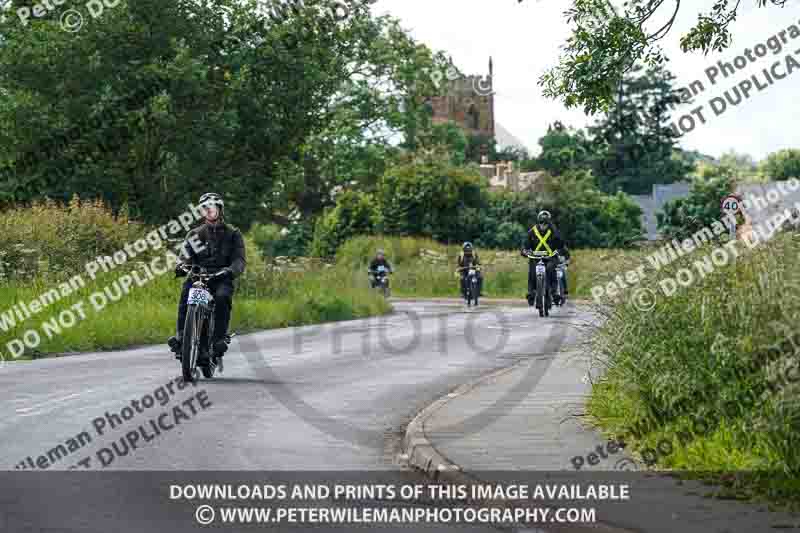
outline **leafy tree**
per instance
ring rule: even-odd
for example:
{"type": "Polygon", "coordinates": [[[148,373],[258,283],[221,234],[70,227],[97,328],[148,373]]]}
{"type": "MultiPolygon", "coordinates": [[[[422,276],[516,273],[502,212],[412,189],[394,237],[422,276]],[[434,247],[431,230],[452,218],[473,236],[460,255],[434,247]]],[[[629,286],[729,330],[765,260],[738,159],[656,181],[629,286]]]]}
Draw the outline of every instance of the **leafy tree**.
{"type": "Polygon", "coordinates": [[[668,71],[659,67],[647,70],[639,67],[623,79],[617,91],[617,99],[606,114],[589,130],[593,137],[593,149],[596,159],[593,166],[600,188],[610,194],[619,190],[632,194],[648,194],[655,183],[671,183],[685,178],[691,167],[679,157],[675,157],[677,137],[670,127],[668,105],[676,100],[671,83],[673,77],[668,71]]]}
{"type": "MultiPolygon", "coordinates": [[[[581,105],[587,114],[609,109],[616,99],[616,90],[624,74],[636,64],[643,61],[649,67],[661,66],[667,61],[659,44],[669,33],[682,6],[680,1],[673,3],[649,0],[627,0],[620,10],[609,0],[571,0],[571,5],[564,15],[573,28],[557,65],[541,76],[539,82],[544,88],[545,96],[559,99],[569,108],[581,105]]],[[[715,0],[710,12],[700,12],[697,24],[682,37],[680,43],[683,51],[722,51],[731,45],[730,25],[736,18],[742,3],[740,0],[715,0]]],[[[786,5],[786,0],[752,0],[758,7],[786,5]]]]}
{"type": "Polygon", "coordinates": [[[530,156],[526,148],[515,146],[505,147],[502,149],[497,151],[495,156],[498,161],[509,161],[520,162],[530,160],[530,156]]]}
{"type": "MultiPolygon", "coordinates": [[[[340,187],[372,191],[389,164],[398,156],[397,139],[402,138],[401,147],[416,148],[423,146],[429,124],[429,116],[426,107],[417,103],[435,90],[432,78],[418,75],[440,68],[445,60],[442,53],[435,54],[426,47],[413,41],[400,26],[399,21],[388,16],[362,20],[362,31],[366,37],[364,46],[354,50],[347,62],[347,78],[329,102],[322,130],[310,136],[282,163],[283,175],[278,181],[281,192],[271,198],[273,220],[284,225],[288,223],[287,215],[296,209],[303,218],[315,218],[326,208],[333,206],[332,192],[340,187]]],[[[449,141],[458,144],[458,140],[450,137],[449,141]]],[[[441,137],[437,140],[446,144],[447,140],[441,137]]]]}
{"type": "Polygon", "coordinates": [[[458,166],[463,165],[466,161],[467,137],[462,129],[456,124],[452,122],[442,124],[433,125],[428,143],[432,146],[437,146],[441,147],[451,154],[451,164],[458,166]]]}
{"type": "MultiPolygon", "coordinates": [[[[225,195],[229,218],[246,229],[254,220],[266,220],[293,184],[277,180],[281,163],[292,158],[296,166],[310,165],[305,155],[332,150],[320,148],[333,116],[345,107],[336,104],[353,81],[352,65],[374,50],[376,25],[366,4],[358,0],[340,2],[350,15],[343,19],[333,16],[330,1],[307,1],[278,18],[263,15],[256,0],[163,1],[153,0],[122,0],[76,34],[61,31],[57,18],[32,18],[25,28],[14,15],[0,22],[0,155],[0,164],[7,165],[0,183],[0,200],[22,202],[45,196],[66,201],[76,192],[84,198],[100,197],[116,208],[128,203],[132,215],[153,222],[179,213],[202,193],[211,189],[225,195]],[[74,138],[42,154],[42,148],[71,131],[74,138]],[[156,89],[140,98],[130,98],[142,87],[156,89]]],[[[342,161],[338,153],[329,160],[342,161]]]]}
{"type": "Polygon", "coordinates": [[[486,155],[490,162],[497,161],[497,152],[495,139],[485,134],[468,134],[467,159],[468,161],[480,164],[482,160],[482,152],[484,145],[486,148],[486,155]]]}
{"type": "Polygon", "coordinates": [[[429,236],[441,240],[464,240],[473,238],[478,221],[475,212],[483,206],[485,192],[487,185],[483,177],[470,167],[453,166],[446,155],[430,153],[418,156],[411,160],[389,168],[378,185],[378,205],[383,218],[382,230],[388,234],[429,236]],[[465,213],[472,213],[465,217],[465,213]]]}
{"type": "Polygon", "coordinates": [[[609,196],[596,188],[591,172],[578,170],[568,172],[557,178],[547,178],[544,184],[545,192],[540,198],[540,206],[550,211],[568,245],[574,247],[626,247],[643,238],[641,223],[642,209],[627,195],[621,192],[609,196]]]}
{"type": "Polygon", "coordinates": [[[539,141],[541,152],[536,161],[538,169],[545,170],[551,174],[556,176],[568,171],[580,168],[588,168],[593,158],[591,143],[583,131],[566,127],[558,121],[548,126],[547,133],[539,141]]]}
{"type": "Polygon", "coordinates": [[[784,149],[768,155],[765,161],[761,165],[763,173],[770,179],[775,180],[786,180],[793,177],[800,179],[800,149],[784,149]]]}

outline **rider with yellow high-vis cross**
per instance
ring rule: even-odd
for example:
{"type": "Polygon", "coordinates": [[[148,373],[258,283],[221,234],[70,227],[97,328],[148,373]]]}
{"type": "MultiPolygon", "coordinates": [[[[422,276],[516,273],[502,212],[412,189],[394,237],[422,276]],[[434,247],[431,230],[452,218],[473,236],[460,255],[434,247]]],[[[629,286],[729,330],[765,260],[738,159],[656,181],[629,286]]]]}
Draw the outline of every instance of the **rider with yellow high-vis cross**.
{"type": "MultiPolygon", "coordinates": [[[[569,252],[558,230],[552,222],[550,212],[541,210],[537,217],[537,223],[528,231],[526,240],[523,244],[521,254],[526,257],[526,251],[546,252],[549,257],[554,258],[557,251],[559,256],[569,260],[569,252]]],[[[536,289],[535,262],[531,261],[529,265],[528,289],[527,299],[530,306],[534,305],[534,296],[536,289]]],[[[556,286],[556,277],[555,260],[546,260],[546,276],[551,287],[556,286]]],[[[564,293],[569,294],[565,287],[564,293]]]]}

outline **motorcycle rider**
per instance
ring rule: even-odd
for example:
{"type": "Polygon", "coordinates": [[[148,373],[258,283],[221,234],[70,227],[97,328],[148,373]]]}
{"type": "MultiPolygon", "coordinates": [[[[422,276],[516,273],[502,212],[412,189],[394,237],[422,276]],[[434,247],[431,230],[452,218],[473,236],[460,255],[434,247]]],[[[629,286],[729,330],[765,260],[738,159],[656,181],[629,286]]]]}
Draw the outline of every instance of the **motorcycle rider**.
{"type": "MultiPolygon", "coordinates": [[[[543,210],[537,214],[537,223],[529,230],[520,255],[526,256],[526,251],[546,251],[550,257],[545,261],[547,281],[552,290],[557,282],[555,267],[555,261],[549,258],[554,257],[556,252],[565,260],[569,259],[570,255],[558,229],[553,223],[549,211],[543,210]]],[[[534,305],[536,286],[535,261],[529,261],[528,292],[526,297],[530,306],[534,305]]],[[[564,293],[569,294],[565,278],[564,283],[565,288],[564,293]]],[[[555,295],[555,291],[550,293],[555,295]]]]}
{"type": "MultiPolygon", "coordinates": [[[[188,232],[184,243],[180,261],[175,269],[176,277],[187,276],[187,267],[192,266],[200,266],[217,275],[208,281],[208,286],[215,300],[214,317],[214,329],[212,341],[213,356],[222,357],[227,349],[229,340],[227,333],[230,319],[234,289],[234,280],[244,272],[246,264],[246,255],[244,241],[240,231],[224,221],[224,203],[222,197],[215,193],[206,193],[200,198],[199,206],[204,218],[202,224],[188,232]]],[[[183,285],[179,302],[176,335],[168,339],[168,345],[180,360],[182,334],[188,309],[187,300],[192,281],[189,277],[183,285]]]]}
{"type": "Polygon", "coordinates": [[[375,256],[372,260],[369,265],[370,279],[370,283],[372,288],[376,287],[377,283],[375,274],[377,271],[378,267],[383,266],[388,273],[393,273],[392,268],[390,264],[385,258],[384,249],[378,249],[375,256]]]}
{"type": "MultiPolygon", "coordinates": [[[[480,261],[478,255],[471,242],[464,242],[461,252],[458,257],[458,264],[461,282],[461,290],[463,295],[465,293],[466,287],[468,269],[472,266],[480,266],[480,261]]],[[[477,273],[478,281],[478,296],[481,295],[483,277],[479,269],[477,273]]]]}

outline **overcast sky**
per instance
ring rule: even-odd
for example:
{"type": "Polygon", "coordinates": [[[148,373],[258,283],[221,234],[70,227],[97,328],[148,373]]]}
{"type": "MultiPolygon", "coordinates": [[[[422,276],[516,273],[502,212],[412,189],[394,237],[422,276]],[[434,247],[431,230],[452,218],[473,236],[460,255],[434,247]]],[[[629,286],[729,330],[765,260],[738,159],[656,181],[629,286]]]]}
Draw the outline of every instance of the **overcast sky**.
{"type": "MultiPolygon", "coordinates": [[[[567,110],[560,103],[543,97],[537,82],[540,75],[557,63],[559,51],[570,32],[562,12],[572,3],[568,0],[524,0],[521,4],[516,0],[377,0],[373,7],[375,14],[389,14],[399,19],[415,38],[435,50],[442,50],[451,55],[457,66],[467,74],[487,74],[489,56],[493,56],[496,120],[534,151],[538,150],[538,140],[546,131],[547,125],[557,120],[576,127],[584,127],[595,120],[579,110],[567,110]]],[[[722,54],[683,54],[679,46],[679,38],[695,22],[701,9],[706,13],[713,0],[695,0],[689,3],[684,2],[675,26],[661,44],[670,59],[669,68],[677,78],[676,86],[684,86],[700,78],[707,89],[697,97],[694,107],[702,104],[707,122],[681,138],[681,147],[695,149],[716,157],[731,149],[750,154],[757,160],[778,149],[800,147],[800,70],[760,92],[753,89],[750,98],[716,116],[707,104],[711,98],[724,95],[726,90],[780,60],[779,73],[786,71],[785,55],[790,54],[800,62],[800,38],[791,40],[778,55],[769,54],[712,86],[703,70],[721,60],[731,62],[747,48],[753,48],[793,24],[800,26],[800,2],[788,2],[788,7],[756,9],[756,0],[744,0],[739,20],[733,24],[733,45],[722,54]]],[[[675,5],[672,0],[665,3],[665,13],[675,5]]],[[[676,120],[683,114],[675,112],[672,118],[676,120]]],[[[765,75],[759,74],[763,84],[767,83],[765,75]]]]}

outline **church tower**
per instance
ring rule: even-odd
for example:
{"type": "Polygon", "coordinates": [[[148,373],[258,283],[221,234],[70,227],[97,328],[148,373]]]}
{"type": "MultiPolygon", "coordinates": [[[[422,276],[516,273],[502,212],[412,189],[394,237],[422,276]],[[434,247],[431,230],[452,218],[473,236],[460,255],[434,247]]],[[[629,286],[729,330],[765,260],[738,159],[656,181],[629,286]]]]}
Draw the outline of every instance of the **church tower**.
{"type": "Polygon", "coordinates": [[[480,76],[472,75],[450,81],[447,85],[445,94],[432,97],[429,101],[433,112],[432,119],[433,124],[441,124],[449,122],[455,122],[469,135],[483,135],[494,139],[495,133],[494,99],[493,80],[493,62],[490,56],[488,76],[480,76]]]}

